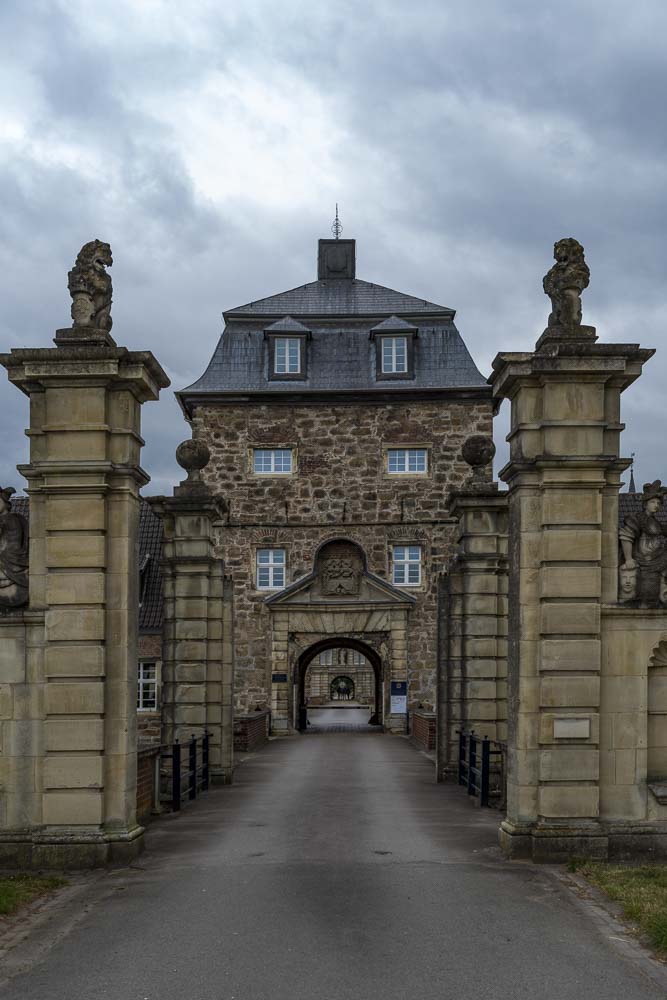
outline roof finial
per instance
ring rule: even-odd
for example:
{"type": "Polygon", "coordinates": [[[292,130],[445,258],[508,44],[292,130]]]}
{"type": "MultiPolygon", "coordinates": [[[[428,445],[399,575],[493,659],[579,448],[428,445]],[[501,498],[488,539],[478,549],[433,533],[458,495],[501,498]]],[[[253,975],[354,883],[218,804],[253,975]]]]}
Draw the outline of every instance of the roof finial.
{"type": "Polygon", "coordinates": [[[338,203],[336,203],[336,212],[335,219],[332,225],[331,230],[336,240],[339,239],[343,229],[343,227],[339,219],[338,210],[338,203]]]}
{"type": "Polygon", "coordinates": [[[636,487],[634,477],[634,464],[635,452],[631,452],[630,480],[628,490],[629,493],[636,493],[636,487]]]}

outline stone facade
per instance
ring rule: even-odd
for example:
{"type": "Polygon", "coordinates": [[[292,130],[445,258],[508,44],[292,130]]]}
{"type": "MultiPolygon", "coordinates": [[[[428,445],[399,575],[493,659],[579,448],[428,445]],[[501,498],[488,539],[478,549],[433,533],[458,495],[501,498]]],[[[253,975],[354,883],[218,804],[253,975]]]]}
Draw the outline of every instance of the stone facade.
{"type": "Polygon", "coordinates": [[[346,699],[370,707],[375,704],[375,673],[363,656],[354,650],[334,648],[318,655],[311,663],[307,672],[305,684],[306,705],[313,707],[331,704],[344,705],[346,699]],[[339,697],[340,692],[335,683],[340,679],[349,680],[350,691],[344,692],[345,697],[339,697]]]}
{"type": "Polygon", "coordinates": [[[462,443],[471,433],[490,433],[492,425],[491,403],[451,403],[443,401],[350,405],[221,405],[196,407],[193,418],[193,433],[210,447],[211,461],[203,472],[205,480],[228,501],[228,514],[219,528],[217,550],[235,584],[236,664],[235,710],[241,714],[269,704],[271,664],[269,613],[265,603],[267,594],[255,588],[255,552],[261,546],[285,547],[288,584],[311,572],[318,547],[329,538],[346,537],[362,546],[371,572],[390,581],[392,545],[420,544],[423,554],[423,584],[407,591],[416,598],[408,632],[409,708],[420,704],[435,708],[437,652],[437,579],[451,553],[454,540],[454,523],[447,509],[448,492],[462,484],[470,469],[460,457],[462,443]],[[386,447],[422,444],[429,449],[431,464],[427,476],[391,477],[385,473],[386,447]],[[285,447],[296,452],[296,473],[289,477],[259,477],[252,474],[251,451],[257,447],[285,447]]]}

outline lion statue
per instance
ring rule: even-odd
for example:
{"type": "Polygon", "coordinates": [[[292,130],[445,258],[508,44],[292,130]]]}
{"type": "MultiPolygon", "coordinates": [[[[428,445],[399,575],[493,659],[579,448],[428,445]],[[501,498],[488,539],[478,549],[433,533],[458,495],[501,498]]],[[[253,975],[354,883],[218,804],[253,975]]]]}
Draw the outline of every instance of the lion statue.
{"type": "Polygon", "coordinates": [[[570,330],[581,325],[582,312],[581,303],[581,293],[589,285],[590,272],[584,258],[584,248],[575,238],[564,238],[555,243],[554,248],[555,263],[544,277],[543,282],[544,292],[551,298],[552,310],[548,320],[548,327],[559,327],[570,330]]]}
{"type": "Polygon", "coordinates": [[[110,332],[112,326],[111,310],[112,294],[112,281],[105,269],[113,264],[111,249],[109,244],[98,240],[94,240],[84,245],[78,255],[74,267],[68,272],[68,286],[72,299],[71,315],[73,320],[73,326],[86,326],[110,332]]]}

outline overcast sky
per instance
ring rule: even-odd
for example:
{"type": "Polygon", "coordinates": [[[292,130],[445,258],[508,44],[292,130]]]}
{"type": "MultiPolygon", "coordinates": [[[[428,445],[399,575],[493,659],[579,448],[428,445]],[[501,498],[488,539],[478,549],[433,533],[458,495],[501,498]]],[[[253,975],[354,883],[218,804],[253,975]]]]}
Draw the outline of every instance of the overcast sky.
{"type": "MultiPolygon", "coordinates": [[[[584,321],[596,326],[601,340],[636,342],[661,349],[624,398],[623,454],[636,451],[636,481],[667,477],[664,334],[666,323],[667,143],[667,4],[662,0],[504,0],[300,0],[112,0],[111,4],[80,0],[0,0],[0,348],[50,346],[55,328],[70,325],[67,272],[82,244],[95,237],[112,243],[114,338],[125,347],[153,350],[178,390],[195,380],[207,365],[222,328],[221,311],[316,278],[316,239],[328,236],[337,201],[346,237],[357,238],[357,276],[454,307],[456,322],[477,364],[486,375],[498,349],[530,350],[545,324],[550,306],[540,287],[557,238],[573,235],[585,245],[592,283],[584,295],[584,321]]],[[[144,465],[154,480],[145,492],[164,493],[181,476],[172,453],[189,432],[169,389],[159,403],[144,406],[144,465]]],[[[15,464],[27,461],[27,400],[0,375],[0,485],[22,486],[15,464]]],[[[502,416],[495,431],[499,445],[507,430],[502,416]]]]}

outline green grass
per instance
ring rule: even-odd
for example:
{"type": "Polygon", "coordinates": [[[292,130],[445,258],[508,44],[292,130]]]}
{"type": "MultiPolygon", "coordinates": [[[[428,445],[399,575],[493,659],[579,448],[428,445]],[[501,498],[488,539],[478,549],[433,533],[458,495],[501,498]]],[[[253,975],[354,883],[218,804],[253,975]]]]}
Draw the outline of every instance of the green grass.
{"type": "Polygon", "coordinates": [[[53,893],[57,889],[65,885],[67,880],[59,877],[37,877],[25,874],[16,874],[18,875],[0,878],[0,915],[6,916],[14,913],[22,906],[41,896],[53,893]]]}
{"type": "Polygon", "coordinates": [[[576,871],[620,905],[624,915],[636,931],[645,935],[658,953],[667,958],[667,865],[650,864],[635,867],[583,861],[570,863],[570,870],[576,871]]]}

